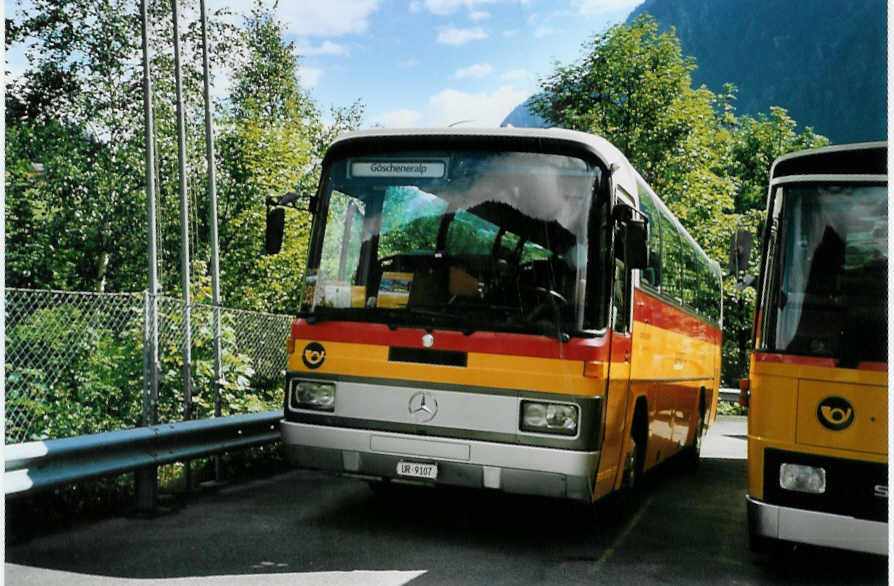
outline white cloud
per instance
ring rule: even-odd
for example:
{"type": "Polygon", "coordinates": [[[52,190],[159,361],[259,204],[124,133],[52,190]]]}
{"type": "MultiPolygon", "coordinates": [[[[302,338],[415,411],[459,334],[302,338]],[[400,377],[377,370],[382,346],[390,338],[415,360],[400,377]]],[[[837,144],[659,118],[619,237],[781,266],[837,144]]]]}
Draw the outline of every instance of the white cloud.
{"type": "Polygon", "coordinates": [[[422,3],[418,0],[414,0],[410,2],[409,9],[411,13],[417,13],[421,12],[423,8],[422,3]]]}
{"type": "Polygon", "coordinates": [[[394,111],[385,112],[374,119],[374,123],[387,128],[406,128],[417,127],[422,117],[421,113],[414,110],[403,109],[394,111]]]}
{"type": "Polygon", "coordinates": [[[574,0],[573,5],[576,6],[580,13],[584,15],[593,15],[609,12],[630,11],[644,0],[574,0]]]}
{"type": "Polygon", "coordinates": [[[493,70],[492,66],[488,64],[476,64],[457,70],[454,75],[454,78],[458,79],[469,78],[480,78],[489,75],[493,70]]]}
{"type": "Polygon", "coordinates": [[[517,69],[515,70],[507,71],[501,75],[501,79],[508,81],[526,81],[530,80],[534,77],[532,73],[526,70],[522,69],[517,69]]]}
{"type": "Polygon", "coordinates": [[[298,54],[303,56],[326,55],[348,55],[348,50],[343,45],[337,44],[327,40],[320,45],[316,46],[308,45],[300,46],[295,50],[298,54]]]}
{"type": "Polygon", "coordinates": [[[541,25],[535,28],[534,34],[535,38],[541,38],[555,34],[557,31],[553,28],[547,25],[541,25]]]}
{"type": "Polygon", "coordinates": [[[307,67],[301,66],[298,71],[298,75],[301,86],[305,88],[312,88],[317,85],[323,74],[323,70],[318,68],[307,67]]]}
{"type": "Polygon", "coordinates": [[[491,14],[486,11],[471,11],[468,15],[469,19],[475,22],[485,20],[490,18],[491,14]]]}
{"type": "Polygon", "coordinates": [[[511,29],[503,31],[503,36],[507,38],[511,38],[517,36],[520,31],[518,30],[520,29],[511,29]]]}
{"type": "Polygon", "coordinates": [[[487,33],[480,27],[463,29],[452,27],[447,27],[439,32],[437,40],[439,43],[458,46],[465,44],[471,41],[487,38],[487,33]]]}
{"type": "MultiPolygon", "coordinates": [[[[365,32],[368,28],[370,15],[378,9],[380,0],[327,0],[325,1],[296,1],[280,3],[277,12],[289,32],[301,37],[316,36],[331,37],[365,32]]],[[[238,0],[232,4],[233,9],[248,15],[255,0],[238,0]]]]}
{"type": "MultiPolygon", "coordinates": [[[[424,5],[427,10],[436,15],[449,15],[454,13],[463,8],[473,12],[478,6],[495,3],[498,0],[424,0],[424,5]]],[[[417,0],[410,4],[413,9],[413,4],[417,5],[417,9],[421,3],[417,0]]]]}
{"type": "Polygon", "coordinates": [[[512,110],[530,96],[530,92],[526,90],[518,90],[506,85],[490,93],[466,93],[451,89],[446,89],[431,97],[428,101],[434,112],[435,126],[446,126],[460,121],[471,120],[471,125],[483,127],[497,127],[512,110]]]}

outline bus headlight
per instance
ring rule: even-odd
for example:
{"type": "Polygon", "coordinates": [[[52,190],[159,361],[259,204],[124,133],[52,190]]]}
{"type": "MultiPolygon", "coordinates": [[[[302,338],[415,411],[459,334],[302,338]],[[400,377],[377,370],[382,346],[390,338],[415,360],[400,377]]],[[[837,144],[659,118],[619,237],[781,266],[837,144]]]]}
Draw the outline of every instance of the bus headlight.
{"type": "Polygon", "coordinates": [[[520,426],[522,431],[542,433],[550,433],[566,435],[577,435],[579,409],[577,405],[558,403],[552,403],[528,401],[521,401],[521,419],[520,426]]]}
{"type": "Polygon", "coordinates": [[[300,380],[292,380],[291,384],[292,394],[292,406],[296,408],[329,411],[334,411],[335,391],[335,383],[300,380]]]}
{"type": "Polygon", "coordinates": [[[821,494],[825,492],[826,488],[826,472],[824,468],[798,464],[784,463],[780,465],[780,472],[779,483],[781,488],[793,491],[816,494],[821,494]]]}

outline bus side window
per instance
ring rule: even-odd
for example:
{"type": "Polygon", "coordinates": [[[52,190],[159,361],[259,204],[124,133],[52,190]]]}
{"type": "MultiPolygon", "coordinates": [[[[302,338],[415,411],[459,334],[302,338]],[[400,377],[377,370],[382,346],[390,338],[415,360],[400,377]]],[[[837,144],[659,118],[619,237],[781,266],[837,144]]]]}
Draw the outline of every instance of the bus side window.
{"type": "Polygon", "coordinates": [[[695,250],[688,242],[684,242],[684,264],[683,271],[684,277],[683,281],[684,291],[684,303],[692,309],[699,310],[698,295],[698,282],[695,250]]]}
{"type": "Polygon", "coordinates": [[[662,266],[663,270],[661,291],[668,296],[682,301],[682,268],[683,262],[680,238],[671,222],[668,218],[661,216],[662,254],[662,266]]]}
{"type": "Polygon", "coordinates": [[[644,282],[656,288],[660,287],[661,281],[661,230],[658,212],[649,192],[639,186],[639,200],[641,209],[647,216],[649,223],[649,266],[641,271],[641,276],[644,282]]]}

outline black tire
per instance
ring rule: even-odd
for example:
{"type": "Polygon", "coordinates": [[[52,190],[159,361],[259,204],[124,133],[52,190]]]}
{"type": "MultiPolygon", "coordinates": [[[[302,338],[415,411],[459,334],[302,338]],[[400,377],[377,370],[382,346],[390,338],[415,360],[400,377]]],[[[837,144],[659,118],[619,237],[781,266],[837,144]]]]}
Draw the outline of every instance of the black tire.
{"type": "Polygon", "coordinates": [[[686,448],[683,461],[685,469],[692,473],[696,472],[700,463],[700,455],[703,441],[706,415],[704,409],[700,409],[700,414],[696,426],[695,435],[692,444],[686,448]]]}
{"type": "Polygon", "coordinates": [[[624,491],[632,495],[636,495],[642,489],[644,470],[647,438],[647,430],[642,409],[638,409],[634,416],[634,421],[631,432],[630,441],[633,447],[626,456],[624,472],[624,491]]]}

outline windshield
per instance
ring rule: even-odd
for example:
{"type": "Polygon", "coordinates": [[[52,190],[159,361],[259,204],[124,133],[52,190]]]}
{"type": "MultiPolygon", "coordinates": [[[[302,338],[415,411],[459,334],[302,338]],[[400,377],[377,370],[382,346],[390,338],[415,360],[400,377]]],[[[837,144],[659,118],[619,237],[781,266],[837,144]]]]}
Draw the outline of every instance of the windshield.
{"type": "Polygon", "coordinates": [[[318,256],[309,262],[302,309],[320,320],[350,313],[348,318],[406,325],[442,327],[473,331],[483,329],[552,334],[582,330],[587,254],[587,227],[591,200],[600,175],[598,167],[577,157],[523,152],[408,152],[338,160],[329,165],[323,188],[325,222],[318,256]]]}
{"type": "Polygon", "coordinates": [[[841,367],[854,368],[862,362],[886,362],[887,286],[887,233],[888,229],[887,190],[885,185],[804,185],[786,187],[783,191],[778,243],[774,247],[781,262],[771,271],[778,286],[768,286],[768,330],[763,335],[767,349],[784,353],[835,358],[841,367]]]}

